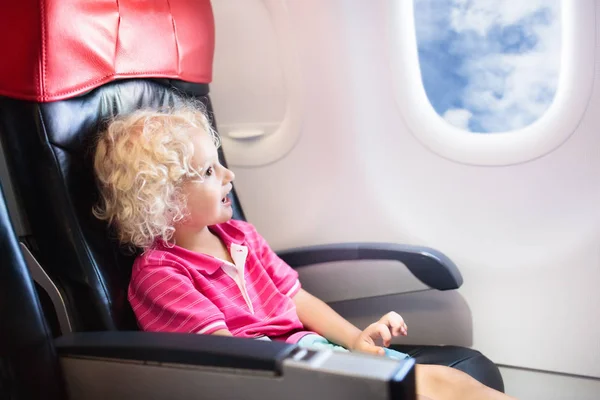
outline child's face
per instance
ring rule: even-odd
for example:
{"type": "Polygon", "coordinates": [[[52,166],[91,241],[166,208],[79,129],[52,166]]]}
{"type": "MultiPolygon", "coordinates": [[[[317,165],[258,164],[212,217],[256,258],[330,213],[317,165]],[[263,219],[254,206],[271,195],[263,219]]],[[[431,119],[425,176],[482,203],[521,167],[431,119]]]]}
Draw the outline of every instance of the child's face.
{"type": "Polygon", "coordinates": [[[233,211],[231,205],[231,201],[228,196],[232,189],[232,182],[234,178],[234,173],[221,165],[219,161],[217,149],[208,134],[199,130],[193,134],[194,154],[192,161],[193,167],[201,173],[203,180],[189,180],[182,187],[183,193],[187,198],[187,211],[189,216],[182,223],[187,229],[200,230],[207,226],[225,222],[232,218],[233,211]]]}

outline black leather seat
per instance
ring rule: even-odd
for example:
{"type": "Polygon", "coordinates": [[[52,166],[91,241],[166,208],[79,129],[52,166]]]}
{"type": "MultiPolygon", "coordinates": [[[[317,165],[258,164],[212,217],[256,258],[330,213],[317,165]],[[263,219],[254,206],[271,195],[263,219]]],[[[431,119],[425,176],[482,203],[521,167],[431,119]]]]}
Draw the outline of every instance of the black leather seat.
{"type": "Polygon", "coordinates": [[[59,367],[58,359],[49,327],[42,312],[41,306],[31,277],[19,246],[7,209],[2,188],[0,187],[0,356],[0,399],[61,399],[64,395],[62,378],[59,367]]]}
{"type": "MultiPolygon", "coordinates": [[[[61,293],[71,329],[76,332],[95,331],[138,330],[126,297],[126,292],[133,256],[126,256],[108,236],[105,225],[94,218],[90,210],[96,199],[91,160],[94,139],[107,118],[116,113],[125,112],[141,107],[156,107],[177,102],[181,93],[201,99],[210,113],[211,109],[207,85],[171,80],[130,79],[108,83],[84,95],[60,101],[45,103],[28,102],[6,98],[0,99],[0,133],[3,139],[10,171],[32,231],[31,249],[61,293]]],[[[459,287],[462,279],[452,262],[439,253],[434,257],[426,257],[421,251],[405,246],[399,249],[367,248],[341,245],[332,247],[325,246],[280,253],[294,267],[331,260],[366,258],[391,258],[403,261],[433,287],[448,289],[459,287]]],[[[398,346],[400,350],[416,356],[417,362],[451,365],[468,373],[489,386],[503,391],[502,379],[497,368],[492,362],[476,351],[460,347],[416,346],[398,346]]],[[[234,218],[245,218],[234,193],[234,218]]]]}

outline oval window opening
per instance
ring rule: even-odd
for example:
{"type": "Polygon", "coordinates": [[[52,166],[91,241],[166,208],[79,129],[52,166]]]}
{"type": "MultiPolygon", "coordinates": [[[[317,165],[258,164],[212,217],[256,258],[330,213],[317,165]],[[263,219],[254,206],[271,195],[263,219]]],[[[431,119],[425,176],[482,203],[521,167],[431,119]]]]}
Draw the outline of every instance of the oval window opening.
{"type": "Polygon", "coordinates": [[[509,132],[529,126],[541,117],[553,102],[559,81],[561,54],[561,0],[533,0],[521,1],[489,0],[414,0],[414,16],[419,62],[423,86],[433,108],[449,124],[470,132],[485,133],[509,132]]]}

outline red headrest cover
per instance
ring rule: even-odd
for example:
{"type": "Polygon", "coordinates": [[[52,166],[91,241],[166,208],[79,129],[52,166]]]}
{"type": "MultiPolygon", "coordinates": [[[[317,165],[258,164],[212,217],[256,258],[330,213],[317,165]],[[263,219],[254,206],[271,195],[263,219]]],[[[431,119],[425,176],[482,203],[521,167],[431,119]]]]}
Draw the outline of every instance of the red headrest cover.
{"type": "Polygon", "coordinates": [[[41,102],[60,100],[78,95],[117,78],[146,77],[172,78],[201,83],[211,83],[214,48],[214,21],[210,0],[0,0],[0,69],[0,95],[41,102]]]}

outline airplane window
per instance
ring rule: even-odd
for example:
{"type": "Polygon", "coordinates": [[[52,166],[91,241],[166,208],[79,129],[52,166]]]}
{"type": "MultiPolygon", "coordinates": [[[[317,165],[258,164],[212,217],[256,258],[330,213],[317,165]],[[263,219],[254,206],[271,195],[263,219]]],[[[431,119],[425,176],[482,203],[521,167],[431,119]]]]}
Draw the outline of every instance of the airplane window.
{"type": "Polygon", "coordinates": [[[471,132],[492,133],[513,131],[531,125],[543,115],[554,100],[559,80],[561,49],[561,0],[534,0],[516,1],[494,0],[414,0],[414,16],[418,54],[422,83],[430,103],[438,114],[447,122],[454,126],[471,132]]]}
{"type": "Polygon", "coordinates": [[[393,90],[398,112],[411,135],[430,151],[448,160],[469,165],[505,166],[533,161],[558,149],[571,138],[588,110],[594,85],[596,44],[596,1],[540,0],[505,1],[501,0],[417,0],[409,1],[387,0],[387,41],[393,90]]]}
{"type": "Polygon", "coordinates": [[[409,132],[429,150],[449,160],[463,164],[506,166],[535,160],[559,148],[570,139],[582,120],[590,103],[595,74],[596,2],[592,0],[578,1],[556,0],[417,0],[409,1],[387,0],[387,33],[392,76],[392,85],[398,110],[409,132]]]}

